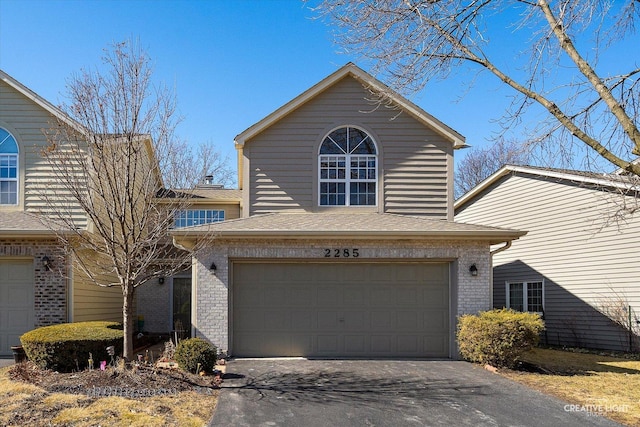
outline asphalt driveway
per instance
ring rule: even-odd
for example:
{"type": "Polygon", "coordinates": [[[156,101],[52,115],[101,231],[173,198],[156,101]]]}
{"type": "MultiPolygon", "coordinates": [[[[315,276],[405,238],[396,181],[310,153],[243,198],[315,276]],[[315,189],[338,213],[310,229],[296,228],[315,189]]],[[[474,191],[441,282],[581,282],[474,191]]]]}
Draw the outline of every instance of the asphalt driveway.
{"type": "Polygon", "coordinates": [[[569,406],[570,402],[564,402],[539,393],[469,363],[456,361],[383,361],[276,359],[242,359],[229,362],[217,407],[210,426],[450,426],[619,426],[600,416],[569,406]]]}

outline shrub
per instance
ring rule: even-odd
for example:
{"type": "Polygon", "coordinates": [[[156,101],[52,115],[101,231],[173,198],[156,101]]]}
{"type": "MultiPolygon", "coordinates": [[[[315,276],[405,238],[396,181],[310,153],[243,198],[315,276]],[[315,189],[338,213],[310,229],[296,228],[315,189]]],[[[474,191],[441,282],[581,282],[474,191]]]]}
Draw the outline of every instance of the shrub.
{"type": "Polygon", "coordinates": [[[463,358],[470,361],[484,364],[488,364],[498,367],[514,367],[520,356],[538,343],[540,334],[544,329],[544,323],[538,314],[517,312],[509,309],[499,309],[479,313],[479,315],[464,315],[459,317],[457,335],[460,353],[463,358]]]}
{"type": "Polygon", "coordinates": [[[175,350],[175,359],[181,369],[188,371],[196,374],[198,370],[212,372],[215,366],[217,355],[217,348],[205,340],[198,338],[191,338],[179,342],[175,350]],[[197,364],[200,364],[199,369],[197,364]]]}
{"type": "Polygon", "coordinates": [[[61,324],[38,328],[23,334],[20,338],[23,347],[29,359],[43,369],[50,369],[62,372],[67,372],[86,368],[91,354],[95,366],[102,360],[109,361],[111,356],[107,355],[106,347],[115,346],[115,354],[121,354],[123,346],[123,335],[122,324],[115,322],[93,321],[61,324]]]}

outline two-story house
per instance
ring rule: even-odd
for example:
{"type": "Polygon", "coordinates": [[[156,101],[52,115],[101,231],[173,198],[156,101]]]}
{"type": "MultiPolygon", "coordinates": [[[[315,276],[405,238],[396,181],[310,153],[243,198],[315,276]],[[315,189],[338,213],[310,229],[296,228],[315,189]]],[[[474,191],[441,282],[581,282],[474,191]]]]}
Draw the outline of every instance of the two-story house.
{"type": "Polygon", "coordinates": [[[177,245],[187,247],[202,238],[210,240],[205,249],[197,251],[193,259],[192,334],[208,339],[222,350],[237,356],[400,357],[456,357],[455,329],[457,316],[491,308],[491,245],[504,244],[526,233],[508,229],[453,222],[453,151],[464,146],[464,137],[353,64],[346,65],[237,136],[235,142],[239,158],[240,218],[175,230],[172,234],[177,245]],[[381,93],[387,94],[382,104],[371,100],[381,93]]]}
{"type": "MultiPolygon", "coordinates": [[[[49,227],[42,223],[35,214],[46,214],[50,207],[41,196],[56,185],[53,172],[40,154],[47,142],[43,132],[59,119],[68,120],[59,109],[5,73],[0,70],[0,355],[10,354],[10,347],[20,343],[19,335],[35,327],[71,321],[98,320],[122,320],[122,297],[119,287],[104,288],[93,285],[73,269],[72,261],[49,227]]],[[[87,229],[87,220],[80,207],[64,202],[64,207],[80,229],[87,229]]]]}

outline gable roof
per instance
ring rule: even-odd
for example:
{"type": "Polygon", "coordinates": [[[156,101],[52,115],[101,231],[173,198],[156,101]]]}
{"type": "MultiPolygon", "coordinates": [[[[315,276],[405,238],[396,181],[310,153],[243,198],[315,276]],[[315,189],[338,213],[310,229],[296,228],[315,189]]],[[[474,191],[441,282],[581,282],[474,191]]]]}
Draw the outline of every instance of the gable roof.
{"type": "Polygon", "coordinates": [[[513,240],[523,236],[527,232],[503,228],[474,225],[414,216],[383,213],[342,213],[328,214],[306,213],[272,213],[197,226],[177,229],[171,233],[176,241],[188,240],[200,237],[211,238],[229,238],[272,239],[276,238],[299,239],[381,239],[404,240],[480,240],[495,244],[513,240]]]}
{"type": "Polygon", "coordinates": [[[384,93],[395,104],[429,128],[434,129],[452,143],[454,148],[466,148],[465,137],[396,92],[351,62],[345,65],[304,92],[247,129],[235,137],[236,148],[242,148],[246,141],[263,131],[315,97],[334,85],[347,76],[351,76],[376,92],[384,93]]]}
{"type": "Polygon", "coordinates": [[[0,79],[12,88],[61,121],[75,129],[81,130],[82,126],[77,122],[71,118],[60,109],[18,81],[2,70],[0,70],[0,79]]]}
{"type": "Polygon", "coordinates": [[[626,191],[640,191],[638,183],[634,181],[632,177],[616,174],[606,174],[593,172],[531,166],[522,166],[506,165],[487,178],[471,190],[454,202],[454,210],[461,209],[468,203],[474,199],[486,189],[503,177],[512,174],[516,174],[522,176],[553,178],[559,182],[576,183],[597,186],[626,191]]]}

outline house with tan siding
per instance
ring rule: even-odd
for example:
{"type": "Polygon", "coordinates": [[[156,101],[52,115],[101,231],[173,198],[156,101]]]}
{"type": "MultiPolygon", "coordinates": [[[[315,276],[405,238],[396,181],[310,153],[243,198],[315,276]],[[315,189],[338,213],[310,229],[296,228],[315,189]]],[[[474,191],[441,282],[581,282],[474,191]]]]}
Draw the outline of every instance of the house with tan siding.
{"type": "Polygon", "coordinates": [[[208,244],[194,254],[191,272],[192,280],[191,335],[209,340],[227,354],[238,356],[375,357],[457,357],[455,333],[457,316],[491,308],[491,246],[505,244],[526,234],[513,229],[455,222],[453,215],[453,159],[455,150],[466,146],[463,136],[353,64],[346,65],[235,137],[239,169],[240,205],[239,218],[175,229],[171,234],[177,246],[188,248],[205,238],[208,244]],[[382,93],[385,97],[382,104],[371,100],[382,93]]]}
{"type": "MultiPolygon", "coordinates": [[[[50,128],[57,120],[69,120],[59,109],[4,72],[0,70],[0,356],[11,354],[10,347],[20,344],[19,335],[36,327],[66,322],[89,320],[122,320],[122,295],[119,287],[106,288],[90,283],[74,265],[73,261],[59,242],[51,228],[44,223],[55,214],[42,197],[47,191],[57,189],[55,175],[40,154],[47,142],[43,131],[50,128]]],[[[69,199],[60,198],[60,205],[79,229],[87,230],[90,226],[81,208],[69,199]]]]}
{"type": "Polygon", "coordinates": [[[621,215],[624,209],[637,209],[640,205],[640,194],[637,184],[623,174],[601,174],[523,166],[505,166],[455,202],[455,221],[461,223],[480,223],[492,226],[527,230],[527,235],[512,243],[510,249],[493,254],[492,306],[543,313],[547,329],[543,338],[547,344],[618,350],[638,350],[638,320],[640,316],[640,264],[636,261],[640,248],[640,218],[637,214],[621,215]],[[612,320],[621,320],[628,325],[630,313],[633,335],[612,320]]]}

